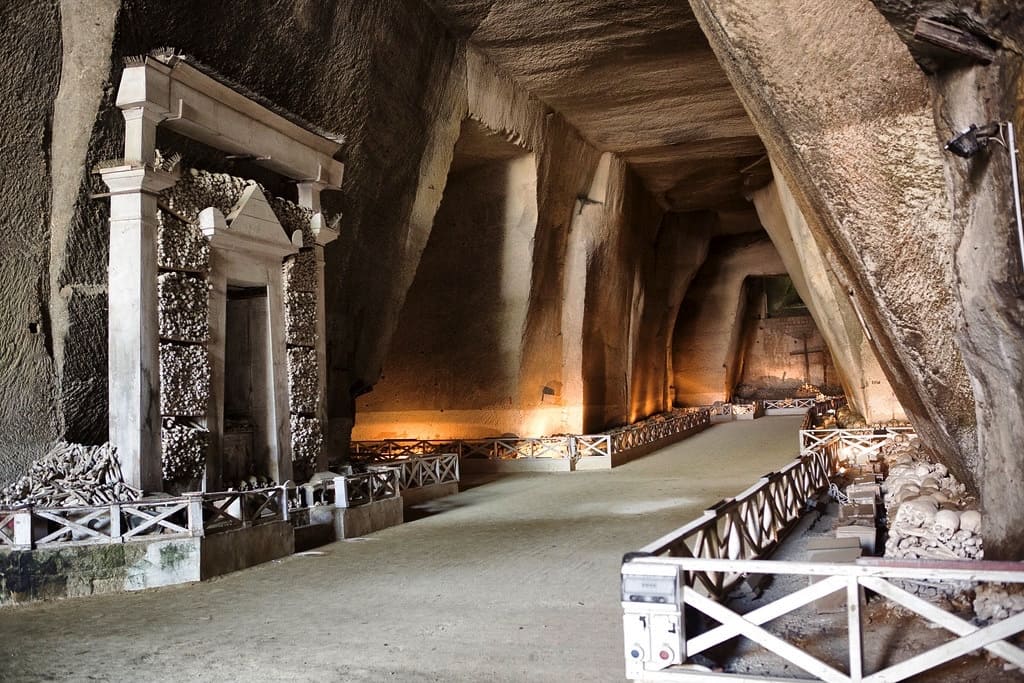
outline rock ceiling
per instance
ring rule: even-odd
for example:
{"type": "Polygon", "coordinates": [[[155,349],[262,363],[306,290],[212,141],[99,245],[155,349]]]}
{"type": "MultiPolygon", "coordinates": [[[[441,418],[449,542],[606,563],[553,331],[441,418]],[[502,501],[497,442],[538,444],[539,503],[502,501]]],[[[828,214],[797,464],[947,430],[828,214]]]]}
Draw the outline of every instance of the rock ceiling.
{"type": "Polygon", "coordinates": [[[527,89],[565,117],[598,149],[617,153],[628,161],[666,208],[680,211],[748,207],[742,195],[769,179],[767,164],[757,164],[766,151],[686,3],[669,0],[561,0],[552,3],[533,0],[426,0],[456,36],[468,41],[527,89]]]}

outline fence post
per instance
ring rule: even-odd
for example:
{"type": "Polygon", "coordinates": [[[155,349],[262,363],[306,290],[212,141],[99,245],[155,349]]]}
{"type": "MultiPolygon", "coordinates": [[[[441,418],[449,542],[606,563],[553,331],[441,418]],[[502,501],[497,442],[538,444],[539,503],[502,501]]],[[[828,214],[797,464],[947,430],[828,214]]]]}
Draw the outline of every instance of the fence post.
{"type": "Polygon", "coordinates": [[[14,545],[17,549],[26,550],[30,550],[34,548],[32,507],[29,507],[24,509],[15,511],[14,516],[14,525],[13,534],[14,545]]]}
{"type": "Polygon", "coordinates": [[[114,502],[109,507],[110,524],[109,531],[110,538],[112,542],[123,542],[121,507],[120,503],[114,502]]]}
{"type": "Polygon", "coordinates": [[[334,477],[335,499],[335,506],[338,508],[349,508],[349,500],[347,484],[347,480],[345,476],[334,477]]]}
{"type": "Polygon", "coordinates": [[[188,501],[188,527],[190,535],[200,537],[204,535],[203,513],[203,503],[202,494],[186,494],[188,501]]]}
{"type": "Polygon", "coordinates": [[[278,490],[279,502],[281,513],[281,517],[283,521],[289,521],[288,489],[286,485],[281,485],[278,490]]]}

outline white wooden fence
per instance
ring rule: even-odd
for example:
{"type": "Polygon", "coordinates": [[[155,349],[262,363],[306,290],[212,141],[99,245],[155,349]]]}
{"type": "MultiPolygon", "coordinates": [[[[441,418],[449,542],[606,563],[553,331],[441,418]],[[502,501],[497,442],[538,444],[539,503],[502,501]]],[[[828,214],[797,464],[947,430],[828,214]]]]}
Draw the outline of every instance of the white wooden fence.
{"type": "MultiPolygon", "coordinates": [[[[681,607],[695,609],[721,625],[701,633],[684,633],[681,639],[684,660],[738,637],[745,637],[819,680],[835,683],[890,683],[928,672],[960,657],[983,649],[1015,666],[1024,668],[1024,651],[1011,642],[1012,637],[1024,631],[1024,612],[981,627],[909,593],[891,582],[895,579],[908,579],[918,583],[943,581],[1024,584],[1024,574],[1019,563],[980,561],[939,562],[929,561],[900,562],[866,558],[854,564],[780,562],[776,561],[693,558],[641,558],[643,563],[668,564],[677,568],[682,582],[681,607]],[[864,667],[864,588],[892,603],[915,613],[935,626],[950,632],[958,637],[869,674],[864,667]],[[840,590],[846,594],[846,627],[848,656],[843,663],[826,661],[762,628],[764,624],[840,590]],[[818,581],[741,615],[700,592],[686,576],[705,575],[762,575],[823,577],[818,581]]],[[[743,674],[707,673],[691,669],[673,668],[641,673],[638,681],[806,681],[806,678],[774,675],[765,679],[743,674]]]]}
{"type": "Polygon", "coordinates": [[[210,493],[192,493],[181,496],[129,502],[118,502],[100,506],[46,508],[29,506],[0,510],[0,549],[23,550],[129,542],[133,541],[203,536],[288,519],[287,487],[280,486],[246,491],[234,491],[210,493]]]}
{"type": "MultiPolygon", "coordinates": [[[[838,446],[834,442],[802,455],[778,472],[770,472],[736,497],[722,500],[707,509],[702,516],[639,549],[642,555],[740,560],[758,559],[770,552],[807,508],[807,502],[820,490],[827,488],[830,476],[836,472],[838,465],[838,446]]],[[[712,597],[723,598],[743,577],[740,573],[693,572],[687,575],[688,585],[701,585],[712,597]]]]}
{"type": "MultiPolygon", "coordinates": [[[[889,683],[923,673],[980,648],[1024,669],[1024,651],[1006,639],[1024,631],[1024,613],[981,628],[892,584],[891,579],[908,579],[918,582],[995,582],[1024,584],[1024,564],[974,561],[944,562],[905,562],[866,558],[852,564],[775,562],[763,560],[804,510],[804,502],[825,486],[843,460],[866,460],[888,443],[916,437],[908,427],[882,430],[802,430],[800,457],[778,473],[767,474],[745,492],[710,507],[701,517],[629,555],[630,560],[678,567],[682,609],[693,608],[721,624],[709,631],[682,637],[684,660],[734,638],[745,637],[820,680],[835,682],[889,683]],[[863,587],[957,635],[956,639],[869,674],[864,671],[863,642],[863,587]],[[844,671],[765,630],[762,625],[839,590],[846,592],[848,661],[844,671]],[[806,575],[826,578],[741,615],[722,603],[741,579],[753,575],[806,575]]],[[[801,681],[807,678],[770,677],[761,679],[747,675],[710,674],[691,669],[672,668],[659,671],[644,671],[637,680],[664,681],[801,681]]]]}
{"type": "Polygon", "coordinates": [[[370,441],[355,441],[351,442],[352,458],[357,461],[389,459],[431,454],[455,453],[462,458],[477,458],[493,460],[508,460],[538,458],[577,460],[593,456],[609,456],[643,446],[665,438],[696,429],[710,423],[710,412],[705,409],[692,410],[680,410],[651,417],[637,423],[599,434],[568,435],[530,438],[495,438],[446,440],[394,439],[370,441]]]}

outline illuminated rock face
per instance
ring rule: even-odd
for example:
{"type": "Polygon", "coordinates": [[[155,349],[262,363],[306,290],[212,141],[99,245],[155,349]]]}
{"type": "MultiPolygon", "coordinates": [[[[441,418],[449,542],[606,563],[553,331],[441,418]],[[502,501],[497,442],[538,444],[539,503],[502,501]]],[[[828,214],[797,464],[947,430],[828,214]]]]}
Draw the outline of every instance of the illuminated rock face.
{"type": "MultiPolygon", "coordinates": [[[[327,330],[327,449],[345,449],[358,400],[367,426],[394,433],[399,411],[471,410],[456,421],[481,432],[587,431],[632,420],[667,406],[692,381],[677,333],[692,321],[683,300],[724,215],[751,214],[750,196],[781,257],[769,271],[790,273],[831,349],[851,399],[872,420],[899,414],[891,389],[925,440],[963,481],[980,492],[988,513],[986,546],[992,557],[1024,556],[1018,442],[1024,430],[1024,345],[1021,341],[1020,267],[1010,221],[1009,164],[999,148],[968,162],[942,154],[941,145],[953,127],[1019,116],[1021,17],[1010,0],[965,5],[927,0],[721,0],[547,3],[485,0],[362,1],[231,4],[230,10],[200,0],[66,3],[19,0],[12,43],[2,52],[0,144],[9,189],[0,198],[0,214],[10,228],[0,278],[5,294],[0,321],[0,373],[0,478],[13,478],[56,437],[98,443],[106,439],[107,201],[89,198],[106,190],[90,169],[121,154],[123,122],[104,83],[117,83],[123,59],[168,44],[194,56],[232,81],[326,129],[346,134],[344,191],[323,198],[326,211],[344,214],[342,235],[326,248],[327,330]],[[520,195],[520,223],[503,216],[492,224],[517,225],[480,264],[456,252],[431,256],[432,233],[484,197],[450,185],[458,141],[468,118],[516,146],[534,175],[520,195]],[[990,31],[999,48],[992,65],[922,73],[903,42],[924,13],[990,31]],[[432,269],[468,267],[478,278],[493,257],[503,264],[476,322],[465,304],[428,315],[431,286],[415,283],[432,269]],[[435,362],[415,359],[416,322],[436,325],[435,362]],[[494,357],[473,357],[464,330],[490,322],[482,343],[494,357]]],[[[243,175],[234,160],[212,170],[243,175]]],[[[731,385],[719,366],[714,393],[731,385]]]]}
{"type": "Polygon", "coordinates": [[[849,288],[842,285],[831,267],[784,180],[777,176],[772,184],[755,192],[753,198],[760,221],[772,239],[801,298],[806,304],[838,367],[839,380],[850,403],[870,423],[907,419],[880,366],[868,338],[863,332],[861,317],[848,294],[849,288]]]}
{"type": "Polygon", "coordinates": [[[734,387],[740,380],[744,324],[747,315],[745,281],[749,276],[785,275],[785,268],[772,243],[761,232],[750,235],[720,237],[713,243],[707,259],[691,285],[681,307],[672,347],[675,395],[675,403],[685,406],[698,406],[731,399],[734,387]]]}

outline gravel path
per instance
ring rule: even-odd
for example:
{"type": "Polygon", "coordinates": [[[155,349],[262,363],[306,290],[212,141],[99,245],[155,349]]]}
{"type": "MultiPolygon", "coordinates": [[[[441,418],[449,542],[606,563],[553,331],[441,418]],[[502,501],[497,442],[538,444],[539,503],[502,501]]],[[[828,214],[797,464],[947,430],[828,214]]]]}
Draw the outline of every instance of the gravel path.
{"type": "Polygon", "coordinates": [[[421,519],[360,539],[325,546],[312,554],[295,556],[203,583],[128,594],[104,595],[0,610],[0,681],[74,680],[78,681],[624,681],[618,584],[620,556],[697,516],[707,505],[744,489],[759,476],[795,458],[800,417],[777,417],[722,424],[614,471],[505,476],[434,503],[421,519]]]}

